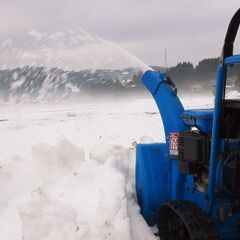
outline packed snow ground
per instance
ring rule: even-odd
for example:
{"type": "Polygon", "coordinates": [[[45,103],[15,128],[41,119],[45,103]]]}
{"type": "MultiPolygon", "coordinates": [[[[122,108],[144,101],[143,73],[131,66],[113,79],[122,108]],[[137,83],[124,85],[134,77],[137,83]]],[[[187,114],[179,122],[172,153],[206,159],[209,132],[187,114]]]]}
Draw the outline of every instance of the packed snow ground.
{"type": "MultiPolygon", "coordinates": [[[[116,102],[111,101],[105,102],[80,103],[64,105],[29,105],[1,106],[0,111],[0,231],[1,240],[59,240],[102,239],[147,240],[156,239],[152,229],[148,227],[139,212],[134,186],[135,153],[131,142],[155,142],[164,141],[164,132],[158,112],[153,99],[139,99],[141,100],[116,102]]],[[[182,99],[186,108],[212,106],[212,98],[188,98],[182,99]]]]}

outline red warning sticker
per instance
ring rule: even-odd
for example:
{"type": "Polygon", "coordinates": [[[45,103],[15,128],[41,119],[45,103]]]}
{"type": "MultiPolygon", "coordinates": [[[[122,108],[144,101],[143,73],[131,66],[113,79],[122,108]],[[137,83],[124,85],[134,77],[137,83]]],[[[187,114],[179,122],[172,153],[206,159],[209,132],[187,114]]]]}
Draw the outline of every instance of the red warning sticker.
{"type": "Polygon", "coordinates": [[[179,134],[177,133],[170,133],[170,155],[177,156],[178,156],[178,138],[179,134]]]}

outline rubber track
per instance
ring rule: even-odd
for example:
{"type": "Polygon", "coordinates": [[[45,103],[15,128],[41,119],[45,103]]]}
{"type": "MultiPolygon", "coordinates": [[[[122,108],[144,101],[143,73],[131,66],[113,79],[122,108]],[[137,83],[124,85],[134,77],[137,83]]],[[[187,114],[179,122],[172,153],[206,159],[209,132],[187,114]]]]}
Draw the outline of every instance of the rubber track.
{"type": "Polygon", "coordinates": [[[213,224],[206,214],[203,211],[203,210],[196,205],[189,201],[169,201],[164,204],[160,207],[158,215],[159,214],[161,214],[161,210],[166,207],[170,208],[171,209],[180,217],[187,229],[189,233],[190,237],[191,240],[220,240],[220,239],[217,233],[213,224]]]}

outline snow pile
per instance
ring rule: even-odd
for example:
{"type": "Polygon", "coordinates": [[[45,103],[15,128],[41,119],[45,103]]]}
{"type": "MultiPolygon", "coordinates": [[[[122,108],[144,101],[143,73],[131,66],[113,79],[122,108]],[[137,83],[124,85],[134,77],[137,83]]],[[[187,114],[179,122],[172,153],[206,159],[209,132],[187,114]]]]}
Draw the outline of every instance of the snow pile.
{"type": "Polygon", "coordinates": [[[62,137],[57,144],[53,146],[46,144],[39,144],[32,148],[32,158],[25,158],[18,156],[0,161],[0,187],[1,191],[0,206],[0,235],[5,237],[3,239],[21,239],[22,232],[21,227],[21,222],[17,208],[20,202],[24,200],[26,195],[33,194],[35,188],[46,185],[50,186],[60,180],[64,176],[73,172],[79,168],[82,161],[84,161],[84,151],[80,148],[71,143],[62,137]]]}
{"type": "MultiPolygon", "coordinates": [[[[96,147],[90,152],[90,156],[96,160],[89,159],[82,162],[80,168],[73,173],[65,176],[54,186],[46,186],[40,187],[34,190],[31,195],[19,208],[22,221],[22,225],[24,240],[29,240],[33,239],[38,240],[43,239],[50,240],[59,239],[57,240],[94,239],[156,239],[149,229],[139,213],[139,208],[136,203],[132,174],[129,172],[134,170],[129,166],[130,162],[130,153],[128,149],[120,146],[102,144],[96,147]]],[[[59,156],[54,159],[59,161],[59,156]]],[[[67,157],[71,157],[71,151],[70,153],[67,157]]],[[[55,151],[51,154],[55,155],[55,151]]]]}
{"type": "Polygon", "coordinates": [[[56,146],[51,146],[47,144],[39,144],[32,149],[32,159],[27,159],[17,156],[10,159],[7,159],[0,162],[0,181],[1,187],[0,210],[0,214],[9,206],[16,204],[22,196],[31,192],[40,185],[55,183],[57,181],[63,176],[72,172],[80,167],[80,163],[84,160],[84,154],[83,150],[78,148],[73,144],[69,142],[65,139],[61,139],[56,146]]]}
{"type": "Polygon", "coordinates": [[[71,173],[79,168],[82,161],[84,161],[84,150],[74,145],[74,144],[63,138],[59,142],[56,146],[52,146],[45,143],[39,144],[35,147],[33,147],[32,152],[33,158],[37,164],[36,168],[43,178],[44,183],[49,183],[49,181],[54,181],[58,180],[62,176],[71,173]]]}

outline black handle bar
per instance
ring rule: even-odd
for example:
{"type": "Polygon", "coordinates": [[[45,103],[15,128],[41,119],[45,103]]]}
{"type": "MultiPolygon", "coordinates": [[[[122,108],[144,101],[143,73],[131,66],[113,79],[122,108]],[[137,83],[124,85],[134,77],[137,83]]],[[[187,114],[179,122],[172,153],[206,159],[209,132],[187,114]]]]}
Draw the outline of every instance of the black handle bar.
{"type": "Polygon", "coordinates": [[[222,52],[221,59],[220,61],[223,62],[224,58],[228,57],[233,55],[233,51],[234,43],[238,30],[240,23],[240,8],[239,8],[232,18],[228,27],[222,52]]]}

